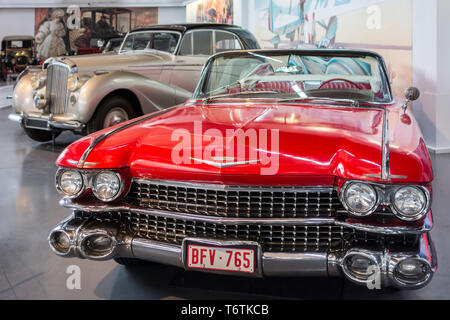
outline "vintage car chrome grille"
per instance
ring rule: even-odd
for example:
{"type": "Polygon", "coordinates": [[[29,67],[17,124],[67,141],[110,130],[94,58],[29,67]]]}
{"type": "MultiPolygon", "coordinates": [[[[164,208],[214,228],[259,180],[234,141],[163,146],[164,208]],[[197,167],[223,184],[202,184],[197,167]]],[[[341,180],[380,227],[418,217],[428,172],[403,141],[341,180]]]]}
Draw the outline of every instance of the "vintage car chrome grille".
{"type": "Polygon", "coordinates": [[[213,239],[236,240],[246,240],[255,241],[261,244],[266,251],[325,251],[331,248],[339,248],[343,243],[344,232],[349,233],[344,227],[328,225],[292,225],[288,226],[280,225],[248,224],[240,224],[228,225],[215,223],[186,220],[136,213],[131,213],[130,217],[131,227],[137,236],[158,241],[177,244],[181,244],[185,237],[195,237],[213,239]]]}
{"type": "Polygon", "coordinates": [[[49,109],[50,113],[55,114],[62,114],[66,112],[68,91],[67,93],[67,81],[69,73],[69,69],[68,66],[56,63],[48,65],[47,71],[47,75],[46,94],[49,100],[49,109]]]}
{"type": "Polygon", "coordinates": [[[260,243],[264,251],[281,252],[323,252],[344,249],[348,246],[354,246],[388,248],[392,250],[406,250],[417,245],[418,241],[418,236],[414,234],[387,235],[358,231],[351,228],[329,224],[306,225],[302,224],[264,224],[255,222],[247,224],[227,224],[202,221],[197,221],[180,218],[161,216],[151,214],[125,211],[117,212],[98,212],[94,214],[90,213],[77,211],[74,216],[81,219],[95,219],[99,221],[120,223],[127,226],[135,236],[166,243],[181,245],[184,238],[188,237],[224,240],[248,240],[260,243]]]}
{"type": "Polygon", "coordinates": [[[252,218],[287,218],[296,217],[300,218],[331,217],[338,215],[338,212],[344,210],[337,193],[333,188],[306,188],[284,187],[224,187],[219,185],[203,184],[191,184],[162,181],[139,180],[134,181],[127,201],[135,205],[146,208],[213,216],[252,218]]]}

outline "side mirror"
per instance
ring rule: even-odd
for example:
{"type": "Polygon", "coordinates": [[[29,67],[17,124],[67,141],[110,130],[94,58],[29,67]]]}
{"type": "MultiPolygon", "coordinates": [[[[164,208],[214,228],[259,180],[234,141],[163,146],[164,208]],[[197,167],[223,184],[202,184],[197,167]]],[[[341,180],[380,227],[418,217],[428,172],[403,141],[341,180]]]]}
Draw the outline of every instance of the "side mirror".
{"type": "Polygon", "coordinates": [[[418,88],[414,87],[409,87],[405,92],[405,96],[408,101],[416,101],[420,96],[420,92],[418,88]]]}
{"type": "Polygon", "coordinates": [[[420,92],[418,88],[414,87],[409,87],[405,92],[405,96],[406,100],[402,107],[405,110],[408,106],[409,102],[416,101],[420,96],[420,92]]]}

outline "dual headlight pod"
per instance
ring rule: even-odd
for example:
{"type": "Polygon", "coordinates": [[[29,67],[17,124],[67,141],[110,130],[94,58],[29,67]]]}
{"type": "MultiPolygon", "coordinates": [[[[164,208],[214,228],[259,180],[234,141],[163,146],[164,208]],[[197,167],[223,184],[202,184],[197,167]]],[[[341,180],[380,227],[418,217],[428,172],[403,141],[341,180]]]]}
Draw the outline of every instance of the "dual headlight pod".
{"type": "Polygon", "coordinates": [[[428,190],[421,186],[407,186],[381,185],[355,181],[349,181],[342,186],[340,193],[341,202],[351,215],[358,217],[364,217],[373,213],[381,205],[389,206],[394,214],[399,218],[406,221],[415,221],[421,219],[428,211],[430,204],[430,196],[428,190]]]}
{"type": "Polygon", "coordinates": [[[93,194],[100,200],[107,202],[113,201],[123,194],[124,186],[124,182],[120,174],[112,171],[101,171],[91,174],[81,172],[77,170],[69,169],[59,169],[56,175],[56,187],[59,192],[66,197],[73,198],[79,197],[82,193],[88,189],[91,189],[93,194]]]}

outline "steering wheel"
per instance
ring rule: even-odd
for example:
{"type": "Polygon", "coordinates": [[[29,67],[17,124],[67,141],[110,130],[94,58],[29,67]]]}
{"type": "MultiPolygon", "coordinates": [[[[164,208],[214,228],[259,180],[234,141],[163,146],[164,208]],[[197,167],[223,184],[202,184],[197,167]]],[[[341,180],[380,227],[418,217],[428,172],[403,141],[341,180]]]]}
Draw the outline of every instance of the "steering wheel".
{"type": "Polygon", "coordinates": [[[318,87],[318,89],[322,89],[326,84],[336,81],[342,81],[350,84],[358,89],[362,90],[363,88],[358,84],[352,81],[346,79],[338,78],[334,78],[336,79],[331,79],[324,82],[318,87]]]}

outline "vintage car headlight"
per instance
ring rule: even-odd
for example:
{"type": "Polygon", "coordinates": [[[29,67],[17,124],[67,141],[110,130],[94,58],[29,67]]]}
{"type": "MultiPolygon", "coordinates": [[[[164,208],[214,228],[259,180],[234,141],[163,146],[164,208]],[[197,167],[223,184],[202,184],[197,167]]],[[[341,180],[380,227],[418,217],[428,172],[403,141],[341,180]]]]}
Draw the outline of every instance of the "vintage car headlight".
{"type": "Polygon", "coordinates": [[[123,183],[121,178],[119,174],[111,171],[104,171],[100,172],[94,177],[92,190],[95,196],[100,200],[108,202],[117,199],[121,194],[123,190],[123,183]]]}
{"type": "Polygon", "coordinates": [[[352,182],[344,187],[343,193],[341,198],[345,207],[352,214],[360,217],[369,215],[376,209],[376,205],[378,201],[377,193],[374,188],[370,185],[365,183],[356,182],[352,182]]]}
{"type": "Polygon", "coordinates": [[[43,83],[43,81],[44,79],[40,77],[41,76],[37,73],[36,73],[32,76],[31,81],[31,85],[33,89],[39,89],[43,83]]]}
{"type": "Polygon", "coordinates": [[[84,188],[84,182],[82,174],[78,171],[74,170],[62,169],[57,172],[56,179],[56,186],[58,191],[65,196],[73,198],[79,196],[83,192],[84,188]]]}
{"type": "Polygon", "coordinates": [[[401,219],[409,221],[413,220],[417,220],[421,218],[426,212],[426,208],[428,204],[428,200],[426,195],[423,190],[417,187],[410,186],[406,186],[398,189],[393,195],[391,200],[393,205],[394,213],[401,219]]]}
{"type": "Polygon", "coordinates": [[[79,89],[80,87],[80,83],[79,79],[77,75],[73,75],[68,78],[67,83],[68,90],[73,91],[75,91],[79,89]]]}

